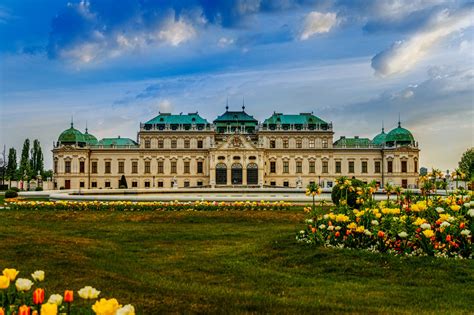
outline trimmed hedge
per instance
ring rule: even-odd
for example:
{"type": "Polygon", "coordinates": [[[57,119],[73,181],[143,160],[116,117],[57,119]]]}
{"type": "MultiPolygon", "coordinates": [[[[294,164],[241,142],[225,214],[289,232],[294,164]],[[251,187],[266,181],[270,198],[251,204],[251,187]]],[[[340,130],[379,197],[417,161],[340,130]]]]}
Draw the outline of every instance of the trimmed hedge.
{"type": "Polygon", "coordinates": [[[5,198],[15,198],[19,195],[18,194],[16,191],[12,190],[7,190],[5,193],[5,198]]]}

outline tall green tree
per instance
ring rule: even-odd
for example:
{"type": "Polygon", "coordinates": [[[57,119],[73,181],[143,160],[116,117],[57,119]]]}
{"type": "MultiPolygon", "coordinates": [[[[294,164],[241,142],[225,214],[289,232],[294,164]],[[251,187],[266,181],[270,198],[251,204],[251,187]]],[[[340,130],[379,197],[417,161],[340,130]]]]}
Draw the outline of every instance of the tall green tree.
{"type": "Polygon", "coordinates": [[[31,176],[31,168],[29,154],[30,156],[30,143],[29,139],[25,139],[22,150],[19,169],[19,174],[22,179],[24,178],[25,174],[29,177],[31,176]]]}
{"type": "Polygon", "coordinates": [[[12,147],[12,148],[9,149],[8,157],[8,161],[6,169],[6,174],[9,179],[10,183],[10,188],[11,186],[11,182],[12,180],[16,180],[17,170],[18,165],[17,162],[17,156],[16,149],[12,147]]]}
{"type": "Polygon", "coordinates": [[[471,180],[474,176],[474,148],[471,148],[466,151],[463,154],[460,161],[459,162],[459,168],[465,175],[466,180],[471,180]]]}
{"type": "Polygon", "coordinates": [[[33,140],[33,146],[31,150],[31,162],[30,160],[31,168],[31,176],[33,177],[39,174],[43,174],[44,170],[44,164],[43,155],[40,143],[38,139],[33,140]]]}

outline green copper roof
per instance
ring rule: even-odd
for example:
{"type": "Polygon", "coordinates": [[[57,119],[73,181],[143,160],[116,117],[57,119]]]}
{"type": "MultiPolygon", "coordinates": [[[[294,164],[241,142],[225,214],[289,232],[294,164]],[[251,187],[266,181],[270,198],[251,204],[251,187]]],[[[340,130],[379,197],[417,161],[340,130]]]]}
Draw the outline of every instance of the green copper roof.
{"type": "Polygon", "coordinates": [[[98,143],[98,145],[105,146],[138,146],[138,144],[134,141],[128,138],[123,138],[119,137],[117,138],[107,138],[101,139],[98,143]]]}
{"type": "Polygon", "coordinates": [[[387,134],[384,132],[384,128],[382,128],[382,132],[374,137],[372,141],[374,145],[383,145],[385,143],[387,134]]]}
{"type": "Polygon", "coordinates": [[[351,138],[341,137],[341,138],[334,142],[334,146],[339,147],[344,147],[349,148],[354,147],[368,147],[373,144],[371,140],[367,138],[361,138],[357,137],[351,138]]]}
{"type": "Polygon", "coordinates": [[[98,143],[98,142],[97,138],[93,135],[88,133],[88,129],[86,127],[86,132],[84,134],[85,141],[90,145],[97,145],[98,143]]]}
{"type": "Polygon", "coordinates": [[[247,114],[244,110],[242,111],[231,111],[225,110],[227,111],[223,114],[217,117],[214,121],[214,123],[235,122],[244,122],[252,124],[250,125],[254,125],[258,124],[258,121],[252,116],[247,114]]]}
{"type": "Polygon", "coordinates": [[[58,139],[59,142],[64,143],[85,143],[86,141],[83,134],[78,130],[73,127],[73,123],[71,121],[71,127],[61,133],[58,139]]]}
{"type": "Polygon", "coordinates": [[[399,121],[398,126],[398,127],[390,131],[387,135],[385,139],[386,144],[387,143],[394,144],[395,142],[401,144],[407,144],[414,143],[415,141],[414,137],[410,131],[406,129],[401,127],[401,123],[399,121]]]}
{"type": "Polygon", "coordinates": [[[173,125],[173,124],[177,125],[182,124],[184,125],[189,124],[189,125],[196,124],[196,125],[201,124],[208,124],[208,121],[197,114],[199,113],[191,113],[183,115],[182,114],[178,115],[174,115],[167,113],[160,113],[159,115],[145,123],[146,125],[151,124],[168,124],[173,125]]]}
{"type": "Polygon", "coordinates": [[[302,113],[297,115],[293,114],[288,114],[274,113],[273,115],[265,120],[263,124],[266,125],[266,124],[273,125],[271,124],[292,125],[309,125],[324,124],[328,123],[317,117],[312,114],[308,113],[302,113]]]}

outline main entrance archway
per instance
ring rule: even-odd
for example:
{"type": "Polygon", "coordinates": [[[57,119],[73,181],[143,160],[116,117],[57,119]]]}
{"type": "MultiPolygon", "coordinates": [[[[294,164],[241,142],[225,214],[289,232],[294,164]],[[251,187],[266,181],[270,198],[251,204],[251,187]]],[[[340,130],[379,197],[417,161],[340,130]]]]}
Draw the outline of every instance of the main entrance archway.
{"type": "Polygon", "coordinates": [[[231,181],[232,185],[241,185],[242,183],[242,165],[239,163],[233,163],[231,169],[231,181]]]}
{"type": "Polygon", "coordinates": [[[226,164],[222,163],[218,163],[216,166],[216,184],[219,185],[226,185],[227,183],[227,168],[226,164]]]}
{"type": "Polygon", "coordinates": [[[255,163],[249,163],[247,166],[247,185],[258,185],[258,165],[255,163]]]}

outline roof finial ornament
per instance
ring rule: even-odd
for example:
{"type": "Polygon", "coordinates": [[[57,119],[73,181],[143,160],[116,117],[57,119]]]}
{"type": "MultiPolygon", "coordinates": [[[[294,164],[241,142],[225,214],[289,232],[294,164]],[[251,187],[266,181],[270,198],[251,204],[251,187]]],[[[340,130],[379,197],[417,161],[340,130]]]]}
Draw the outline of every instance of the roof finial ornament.
{"type": "Polygon", "coordinates": [[[382,133],[384,133],[384,122],[382,119],[382,133]]]}
{"type": "Polygon", "coordinates": [[[399,113],[398,126],[400,129],[401,125],[400,113],[400,111],[399,113]]]}
{"type": "Polygon", "coordinates": [[[73,115],[71,115],[71,128],[73,128],[73,115]]]}
{"type": "Polygon", "coordinates": [[[87,135],[88,131],[87,121],[86,119],[86,125],[85,132],[87,135]]]}
{"type": "Polygon", "coordinates": [[[242,109],[244,112],[245,110],[245,100],[243,96],[242,109]]]}
{"type": "Polygon", "coordinates": [[[229,104],[228,106],[229,103],[228,101],[228,97],[227,95],[226,106],[226,110],[227,112],[229,108],[229,104]]]}

